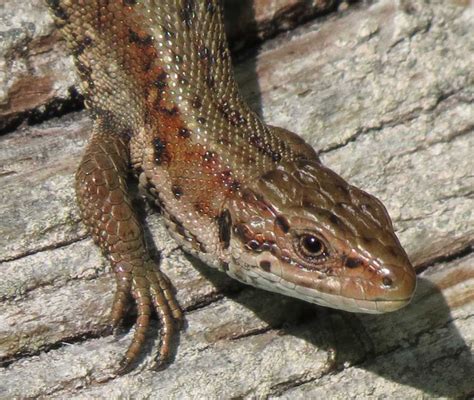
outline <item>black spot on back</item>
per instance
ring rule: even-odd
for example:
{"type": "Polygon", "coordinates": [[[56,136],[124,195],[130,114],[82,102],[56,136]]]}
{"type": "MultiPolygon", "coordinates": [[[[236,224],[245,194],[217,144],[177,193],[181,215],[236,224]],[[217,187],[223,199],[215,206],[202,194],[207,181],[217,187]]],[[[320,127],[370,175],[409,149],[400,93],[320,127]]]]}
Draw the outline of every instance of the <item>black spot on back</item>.
{"type": "Polygon", "coordinates": [[[141,36],[136,32],[130,29],[129,30],[129,41],[136,44],[140,46],[147,46],[151,45],[153,41],[153,37],[149,35],[141,36]]]}
{"type": "Polygon", "coordinates": [[[189,138],[191,135],[191,131],[189,129],[185,128],[180,128],[178,132],[179,136],[183,138],[189,138]]]}
{"type": "Polygon", "coordinates": [[[81,62],[77,61],[75,63],[76,67],[80,74],[83,79],[87,80],[91,80],[92,71],[91,67],[88,66],[81,62]]]}
{"type": "Polygon", "coordinates": [[[181,17],[187,28],[190,28],[193,22],[193,19],[195,15],[194,10],[194,0],[185,0],[181,11],[181,17]]]}
{"type": "Polygon", "coordinates": [[[215,78],[212,76],[212,72],[210,68],[207,69],[206,78],[206,83],[209,88],[214,88],[215,84],[215,78]]]}
{"type": "Polygon", "coordinates": [[[224,249],[228,248],[230,244],[231,231],[232,221],[230,213],[226,208],[218,217],[219,238],[222,244],[224,249]]]}
{"type": "Polygon", "coordinates": [[[163,89],[167,84],[168,75],[166,72],[159,73],[161,74],[157,76],[153,83],[154,83],[154,85],[160,89],[163,89]]]}
{"type": "Polygon", "coordinates": [[[280,161],[282,157],[280,153],[276,152],[272,152],[271,155],[271,157],[274,162],[278,162],[280,161]]]}
{"type": "Polygon", "coordinates": [[[91,45],[92,41],[92,39],[88,36],[87,36],[80,42],[79,42],[73,50],[72,52],[75,57],[79,57],[84,51],[87,47],[91,45]]]}
{"type": "Polygon", "coordinates": [[[179,75],[179,81],[181,85],[186,86],[190,83],[189,82],[183,75],[179,75]]]}
{"type": "Polygon", "coordinates": [[[125,129],[121,131],[120,134],[121,137],[128,141],[132,138],[133,134],[133,131],[130,129],[125,129]]]}
{"type": "Polygon", "coordinates": [[[178,114],[179,112],[178,108],[175,106],[171,107],[173,108],[160,107],[159,110],[165,114],[166,114],[169,116],[174,116],[178,114]]]}
{"type": "Polygon", "coordinates": [[[210,52],[208,48],[204,46],[198,50],[198,55],[201,60],[206,60],[209,56],[210,52]]]}
{"type": "Polygon", "coordinates": [[[202,107],[202,99],[198,96],[196,95],[192,101],[192,103],[191,103],[194,108],[198,109],[202,107]]]}
{"type": "Polygon", "coordinates": [[[217,108],[229,122],[231,124],[235,126],[239,126],[245,124],[247,121],[241,114],[238,110],[232,109],[227,101],[224,102],[219,104],[218,104],[217,108]]]}
{"type": "Polygon", "coordinates": [[[210,151],[206,151],[203,156],[203,160],[206,162],[209,162],[214,161],[217,155],[215,152],[210,151]]]}
{"type": "MultiPolygon", "coordinates": [[[[277,151],[273,150],[270,143],[265,143],[262,137],[258,135],[254,134],[250,136],[249,141],[252,146],[256,147],[259,152],[271,158],[275,162],[279,162],[283,156],[277,151]]],[[[246,122],[245,118],[241,117],[244,119],[238,124],[242,124],[246,122]]]]}
{"type": "Polygon", "coordinates": [[[171,189],[172,189],[173,194],[176,199],[180,199],[181,198],[183,194],[183,190],[181,186],[177,185],[173,185],[171,189]]]}
{"type": "Polygon", "coordinates": [[[233,180],[230,186],[230,189],[235,192],[239,190],[241,186],[241,183],[237,180],[233,180]]]}
{"type": "Polygon", "coordinates": [[[246,123],[247,122],[246,118],[241,115],[241,113],[235,110],[233,111],[232,111],[229,117],[229,120],[232,125],[236,126],[240,126],[246,123]]]}
{"type": "Polygon", "coordinates": [[[166,142],[163,141],[159,138],[154,138],[152,142],[154,149],[154,155],[155,161],[158,165],[162,163],[163,162],[165,157],[164,156],[166,149],[166,142]]]}
{"type": "Polygon", "coordinates": [[[174,37],[175,36],[173,32],[168,29],[164,27],[163,26],[163,31],[165,38],[169,40],[170,39],[174,37]]]}
{"type": "Polygon", "coordinates": [[[275,224],[285,233],[288,233],[290,229],[290,225],[289,222],[286,217],[285,217],[281,215],[277,216],[275,220],[275,224]]]}
{"type": "Polygon", "coordinates": [[[47,3],[50,8],[53,12],[54,15],[58,18],[65,21],[69,18],[66,12],[60,5],[60,1],[58,0],[47,0],[47,3]]]}

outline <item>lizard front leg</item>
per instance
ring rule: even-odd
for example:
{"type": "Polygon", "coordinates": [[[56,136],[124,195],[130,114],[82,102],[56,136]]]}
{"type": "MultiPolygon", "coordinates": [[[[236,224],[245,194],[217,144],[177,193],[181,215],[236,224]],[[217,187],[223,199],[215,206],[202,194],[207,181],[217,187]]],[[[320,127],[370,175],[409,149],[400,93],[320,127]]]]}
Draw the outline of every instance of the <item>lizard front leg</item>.
{"type": "Polygon", "coordinates": [[[134,298],[137,308],[137,318],[133,340],[120,365],[119,373],[125,372],[137,356],[145,340],[145,336],[153,306],[161,322],[161,344],[159,352],[159,364],[165,361],[169,354],[170,344],[174,330],[174,320],[180,320],[182,315],[173,294],[168,280],[159,270],[149,255],[145,245],[143,231],[132,205],[126,182],[129,166],[129,157],[128,140],[119,130],[115,131],[104,121],[99,118],[95,122],[93,134],[76,174],[76,192],[83,220],[95,241],[110,260],[115,273],[117,287],[111,313],[112,324],[115,328],[123,318],[130,295],[134,298]]]}

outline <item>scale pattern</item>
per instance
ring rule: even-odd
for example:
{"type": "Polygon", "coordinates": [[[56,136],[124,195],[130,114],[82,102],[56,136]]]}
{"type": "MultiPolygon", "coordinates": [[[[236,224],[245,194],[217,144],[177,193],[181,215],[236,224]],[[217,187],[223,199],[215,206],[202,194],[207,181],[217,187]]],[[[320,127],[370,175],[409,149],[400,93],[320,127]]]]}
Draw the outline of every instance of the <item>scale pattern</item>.
{"type": "Polygon", "coordinates": [[[130,295],[134,298],[138,312],[134,339],[123,360],[119,372],[125,372],[140,353],[152,310],[157,311],[162,327],[159,363],[167,359],[173,332],[182,316],[170,284],[151,259],[145,245],[142,228],[134,210],[127,184],[127,175],[133,171],[142,187],[160,207],[170,232],[185,249],[242,282],[323,305],[358,312],[384,312],[398,309],[409,302],[415,287],[414,271],[394,232],[387,211],[376,198],[352,186],[320,163],[314,150],[296,135],[283,129],[264,124],[243,100],[234,81],[229,51],[224,33],[221,5],[215,0],[46,0],[74,58],[86,103],[94,120],[92,137],[76,174],[76,191],[83,219],[95,241],[110,260],[116,274],[117,290],[112,308],[112,322],[115,327],[123,317],[130,295]]]}

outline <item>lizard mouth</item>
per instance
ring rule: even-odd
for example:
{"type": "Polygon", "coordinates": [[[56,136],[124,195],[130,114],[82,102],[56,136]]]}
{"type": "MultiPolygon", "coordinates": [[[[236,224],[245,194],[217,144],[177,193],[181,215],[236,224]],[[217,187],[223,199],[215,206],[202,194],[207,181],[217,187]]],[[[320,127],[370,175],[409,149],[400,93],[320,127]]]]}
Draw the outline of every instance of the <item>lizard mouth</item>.
{"type": "Polygon", "coordinates": [[[372,302],[376,305],[376,310],[375,312],[379,313],[383,313],[396,311],[404,307],[410,303],[412,299],[412,297],[408,297],[408,298],[397,300],[376,300],[372,302]]]}
{"type": "Polygon", "coordinates": [[[358,286],[360,292],[349,291],[347,295],[341,289],[340,277],[327,275],[323,280],[311,280],[313,284],[311,286],[306,279],[295,279],[295,274],[286,275],[283,268],[278,272],[268,269],[262,261],[259,268],[240,259],[238,263],[234,260],[230,263],[227,272],[230,276],[242,282],[258,288],[300,299],[314,304],[346,311],[360,313],[381,314],[396,311],[406,306],[412,299],[416,284],[410,285],[406,284],[401,288],[381,292],[376,286],[363,289],[350,280],[346,280],[354,291],[358,286]],[[379,291],[377,296],[373,291],[379,291]]]}

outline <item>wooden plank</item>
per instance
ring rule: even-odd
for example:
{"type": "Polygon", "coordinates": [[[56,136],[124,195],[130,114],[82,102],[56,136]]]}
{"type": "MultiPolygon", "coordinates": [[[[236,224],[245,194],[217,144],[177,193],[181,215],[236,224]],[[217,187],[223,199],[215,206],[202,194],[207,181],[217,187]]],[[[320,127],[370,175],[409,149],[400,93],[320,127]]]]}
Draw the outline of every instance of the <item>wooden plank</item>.
{"type": "Polygon", "coordinates": [[[73,114],[0,137],[0,358],[5,362],[0,371],[0,398],[45,396],[62,398],[119,397],[200,398],[245,397],[331,398],[362,397],[466,397],[474,392],[472,359],[474,300],[472,164],[474,113],[474,73],[467,49],[474,47],[473,8],[446,2],[411,1],[409,6],[386,0],[313,23],[265,44],[259,56],[239,64],[237,74],[248,99],[260,108],[267,121],[299,131],[321,152],[324,162],[355,184],[379,196],[388,207],[398,233],[421,274],[414,303],[396,313],[379,316],[357,315],[328,310],[241,285],[184,255],[161,226],[159,216],[151,212],[147,219],[150,241],[178,292],[178,299],[186,311],[186,329],[181,333],[174,360],[168,368],[160,372],[148,370],[157,332],[151,334],[149,347],[139,368],[118,379],[110,376],[131,338],[131,331],[116,337],[104,333],[114,284],[107,266],[81,226],[72,186],[73,174],[91,126],[84,113],[73,114]],[[329,374],[326,364],[333,348],[337,350],[336,369],[329,374]]]}

